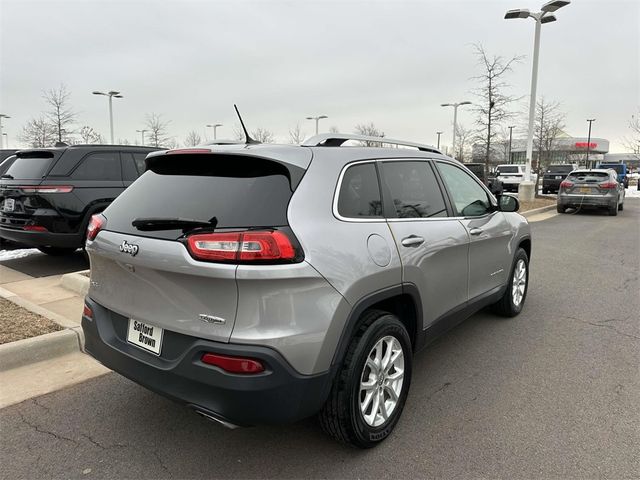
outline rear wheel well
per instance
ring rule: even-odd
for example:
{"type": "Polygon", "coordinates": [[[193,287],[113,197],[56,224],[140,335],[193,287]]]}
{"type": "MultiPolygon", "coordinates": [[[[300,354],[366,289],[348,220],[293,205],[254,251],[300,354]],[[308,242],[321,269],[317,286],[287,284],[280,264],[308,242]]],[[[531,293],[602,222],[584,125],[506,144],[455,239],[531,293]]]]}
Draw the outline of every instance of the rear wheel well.
{"type": "Polygon", "coordinates": [[[526,239],[521,241],[518,247],[524,249],[527,255],[528,260],[530,261],[531,259],[531,241],[530,239],[526,239]]]}
{"type": "Polygon", "coordinates": [[[401,294],[377,302],[367,307],[360,317],[363,318],[369,310],[380,310],[388,312],[396,316],[405,327],[411,340],[412,348],[415,350],[417,334],[417,311],[415,303],[412,297],[408,294],[401,294]]]}

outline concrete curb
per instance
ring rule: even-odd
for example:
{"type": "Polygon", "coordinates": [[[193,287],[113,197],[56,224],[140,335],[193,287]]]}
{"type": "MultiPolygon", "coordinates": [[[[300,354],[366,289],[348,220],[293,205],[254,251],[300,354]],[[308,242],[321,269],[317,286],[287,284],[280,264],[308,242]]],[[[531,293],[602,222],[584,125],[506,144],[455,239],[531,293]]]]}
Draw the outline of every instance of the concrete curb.
{"type": "Polygon", "coordinates": [[[89,277],[84,275],[85,274],[90,272],[90,270],[68,273],[63,275],[61,281],[61,286],[66,289],[78,294],[83,297],[87,295],[89,289],[90,281],[89,277]]]}
{"type": "Polygon", "coordinates": [[[79,351],[79,343],[78,332],[73,329],[66,329],[60,331],[16,341],[6,344],[0,345],[0,371],[4,371],[29,364],[48,360],[66,354],[79,351]]]}
{"type": "Polygon", "coordinates": [[[523,212],[520,214],[526,218],[555,209],[557,204],[553,204],[551,205],[523,212]]]}
{"type": "Polygon", "coordinates": [[[50,320],[67,329],[70,328],[77,327],[77,322],[73,322],[61,315],[50,311],[43,307],[29,301],[10,291],[0,287],[0,297],[10,301],[34,313],[42,316],[50,320]]]}

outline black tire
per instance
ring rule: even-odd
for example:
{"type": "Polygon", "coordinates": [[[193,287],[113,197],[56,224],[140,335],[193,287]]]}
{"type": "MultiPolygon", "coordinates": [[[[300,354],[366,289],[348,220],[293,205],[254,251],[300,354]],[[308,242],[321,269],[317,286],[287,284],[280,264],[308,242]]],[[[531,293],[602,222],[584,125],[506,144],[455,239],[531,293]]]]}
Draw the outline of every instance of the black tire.
{"type": "Polygon", "coordinates": [[[624,201],[622,204],[621,202],[618,206],[618,211],[623,211],[624,207],[624,201]]]}
{"type": "Polygon", "coordinates": [[[42,246],[44,247],[37,247],[38,250],[48,255],[53,256],[62,256],[69,255],[73,253],[78,249],[74,248],[70,248],[52,247],[48,247],[42,246]]]}
{"type": "Polygon", "coordinates": [[[339,441],[361,448],[371,448],[385,440],[393,430],[401,415],[410,385],[412,369],[412,359],[411,342],[406,329],[396,316],[380,310],[370,310],[363,315],[360,325],[349,345],[342,365],[335,378],[333,387],[325,404],[319,414],[320,425],[326,433],[339,441]],[[393,336],[402,348],[404,359],[404,372],[403,381],[396,406],[385,422],[376,427],[370,426],[365,420],[360,407],[360,383],[365,370],[366,361],[376,343],[387,336],[393,336]]]}
{"type": "Polygon", "coordinates": [[[548,194],[549,192],[547,189],[543,188],[542,191],[543,194],[548,194]]]}
{"type": "Polygon", "coordinates": [[[557,204],[557,213],[565,213],[566,209],[567,208],[559,204],[557,204]]]}
{"type": "Polygon", "coordinates": [[[617,216],[618,212],[618,207],[619,206],[615,205],[608,208],[608,212],[609,216],[617,216]]]}
{"type": "Polygon", "coordinates": [[[529,262],[528,257],[524,249],[520,248],[516,252],[510,272],[506,290],[502,298],[492,306],[493,311],[498,314],[507,317],[515,317],[521,312],[526,299],[529,281],[529,262]],[[514,303],[513,293],[514,273],[521,260],[524,262],[525,272],[525,282],[523,295],[520,302],[518,304],[514,303]]]}

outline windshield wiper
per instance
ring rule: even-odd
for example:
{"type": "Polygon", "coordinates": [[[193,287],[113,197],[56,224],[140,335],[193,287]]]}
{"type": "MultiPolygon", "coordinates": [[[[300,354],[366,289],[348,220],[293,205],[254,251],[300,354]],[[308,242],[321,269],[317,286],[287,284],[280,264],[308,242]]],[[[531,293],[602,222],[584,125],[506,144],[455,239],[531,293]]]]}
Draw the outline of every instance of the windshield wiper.
{"type": "Polygon", "coordinates": [[[141,231],[151,231],[170,230],[181,229],[184,231],[201,227],[215,228],[217,224],[217,219],[215,216],[208,221],[177,217],[169,218],[154,217],[152,218],[137,218],[132,221],[132,226],[141,231]]]}

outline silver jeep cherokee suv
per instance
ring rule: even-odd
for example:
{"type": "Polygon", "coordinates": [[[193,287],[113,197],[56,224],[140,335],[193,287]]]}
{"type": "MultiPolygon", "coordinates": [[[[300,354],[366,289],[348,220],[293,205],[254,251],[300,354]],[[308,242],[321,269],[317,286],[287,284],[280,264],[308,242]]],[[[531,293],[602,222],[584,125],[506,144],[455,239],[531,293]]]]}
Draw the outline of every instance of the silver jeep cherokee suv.
{"type": "Polygon", "coordinates": [[[526,297],[531,240],[529,223],[517,213],[517,199],[507,196],[494,197],[465,166],[428,146],[386,139],[323,133],[298,146],[254,145],[217,145],[153,153],[146,158],[147,171],[89,225],[87,247],[91,263],[91,281],[82,320],[88,353],[110,368],[148,388],[184,403],[205,417],[228,426],[295,421],[319,413],[321,427],[337,439],[361,447],[372,447],[386,438],[399,420],[410,386],[413,354],[437,335],[489,304],[499,315],[516,316],[521,310],[526,297]],[[342,146],[352,139],[374,147],[342,146]],[[382,148],[388,144],[413,148],[382,148]]]}

